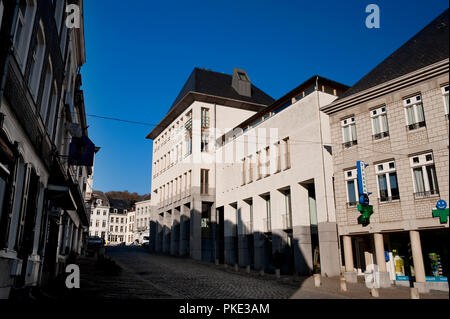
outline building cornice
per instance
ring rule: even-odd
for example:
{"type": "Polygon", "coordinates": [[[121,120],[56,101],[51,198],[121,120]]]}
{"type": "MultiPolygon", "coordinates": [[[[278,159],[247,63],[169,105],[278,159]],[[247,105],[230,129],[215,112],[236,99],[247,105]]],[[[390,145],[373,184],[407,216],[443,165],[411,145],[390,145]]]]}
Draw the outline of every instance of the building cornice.
{"type": "Polygon", "coordinates": [[[360,92],[338,100],[320,109],[322,111],[330,115],[381,96],[407,87],[426,80],[449,72],[449,58],[446,59],[402,76],[360,92]]]}

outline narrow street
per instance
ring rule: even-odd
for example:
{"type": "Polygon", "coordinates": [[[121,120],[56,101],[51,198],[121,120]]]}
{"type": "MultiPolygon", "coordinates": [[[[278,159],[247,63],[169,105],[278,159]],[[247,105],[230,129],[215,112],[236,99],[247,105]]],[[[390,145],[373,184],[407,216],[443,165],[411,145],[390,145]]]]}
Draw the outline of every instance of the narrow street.
{"type": "MultiPolygon", "coordinates": [[[[181,258],[150,254],[142,247],[108,247],[106,255],[114,261],[121,269],[120,273],[109,275],[95,267],[95,258],[80,259],[79,265],[81,272],[81,288],[74,293],[80,298],[121,299],[196,299],[240,298],[257,299],[312,299],[371,298],[368,289],[362,284],[348,284],[348,293],[339,293],[339,281],[335,278],[322,278],[322,287],[316,289],[312,278],[301,278],[296,281],[287,276],[277,280],[273,275],[266,275],[262,277],[256,272],[246,273],[244,268],[237,272],[231,267],[226,268],[222,265],[217,265],[181,258]]],[[[409,299],[409,288],[401,288],[380,289],[380,298],[409,299]]],[[[448,293],[434,291],[429,294],[420,297],[426,299],[448,299],[448,293]]]]}

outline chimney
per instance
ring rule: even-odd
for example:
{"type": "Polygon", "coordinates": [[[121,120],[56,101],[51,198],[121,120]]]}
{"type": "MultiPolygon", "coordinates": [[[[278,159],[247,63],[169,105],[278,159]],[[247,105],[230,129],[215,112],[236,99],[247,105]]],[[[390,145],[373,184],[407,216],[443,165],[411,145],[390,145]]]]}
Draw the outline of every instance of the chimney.
{"type": "Polygon", "coordinates": [[[232,86],[236,92],[240,95],[248,97],[251,97],[251,83],[249,78],[245,70],[236,68],[235,67],[233,71],[232,86]]]}

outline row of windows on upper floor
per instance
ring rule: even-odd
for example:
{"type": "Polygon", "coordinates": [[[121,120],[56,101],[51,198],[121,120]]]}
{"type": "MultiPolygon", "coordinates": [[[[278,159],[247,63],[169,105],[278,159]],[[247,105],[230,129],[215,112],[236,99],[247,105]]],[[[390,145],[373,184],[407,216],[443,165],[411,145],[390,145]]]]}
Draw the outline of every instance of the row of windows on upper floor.
{"type": "MultiPolygon", "coordinates": [[[[406,126],[407,130],[411,131],[426,126],[422,97],[420,94],[403,99],[404,110],[405,108],[406,126]]],[[[389,136],[389,129],[386,106],[382,106],[370,111],[372,126],[373,140],[378,140],[389,136]]],[[[341,122],[343,141],[343,147],[348,148],[358,144],[357,137],[355,116],[341,120],[341,122]]],[[[448,119],[449,112],[449,85],[447,84],[441,88],[443,99],[445,114],[448,119]]]]}
{"type": "MultiPolygon", "coordinates": [[[[160,207],[163,203],[177,198],[181,199],[181,194],[189,195],[191,190],[192,182],[192,170],[190,170],[171,181],[165,184],[154,190],[155,197],[159,193],[159,199],[160,207]]],[[[203,171],[209,171],[207,170],[202,170],[202,175],[201,179],[202,185],[202,192],[208,192],[208,186],[205,187],[204,183],[208,184],[208,174],[205,175],[203,171]]]]}
{"type": "MultiPolygon", "coordinates": [[[[178,120],[169,128],[164,131],[158,139],[154,142],[154,152],[158,151],[160,148],[175,137],[186,135],[192,136],[192,110],[190,110],[178,120]]],[[[201,109],[201,126],[202,130],[206,129],[210,127],[210,112],[209,108],[203,107],[201,109]]]]}
{"type": "MultiPolygon", "coordinates": [[[[54,128],[57,121],[58,89],[56,82],[56,76],[54,76],[53,65],[50,55],[45,62],[45,56],[47,41],[42,20],[39,21],[35,46],[30,48],[31,43],[34,43],[31,38],[37,9],[37,3],[33,0],[21,0],[17,16],[17,22],[15,28],[13,46],[14,56],[19,65],[21,71],[25,76],[25,69],[28,59],[31,59],[31,65],[27,80],[30,93],[38,109],[38,113],[43,124],[46,129],[51,141],[56,142],[54,138],[54,128]],[[44,86],[40,106],[37,105],[41,76],[44,71],[44,86]]],[[[67,40],[69,36],[67,28],[62,21],[65,14],[65,9],[66,1],[63,0],[51,1],[54,6],[54,20],[61,40],[60,45],[61,53],[64,58],[67,40]]],[[[72,114],[74,114],[73,103],[73,99],[75,88],[75,80],[77,73],[73,65],[73,60],[70,52],[66,61],[65,71],[67,78],[67,86],[64,93],[61,97],[60,103],[66,103],[70,105],[72,114]]],[[[73,118],[77,123],[76,117],[73,118]]],[[[60,141],[62,145],[65,142],[60,141]]]]}
{"type": "MultiPolygon", "coordinates": [[[[410,156],[409,159],[413,183],[414,195],[414,199],[426,198],[434,195],[438,195],[439,191],[433,153],[428,152],[422,154],[410,156]]],[[[395,161],[391,160],[384,162],[374,164],[377,182],[376,181],[378,198],[380,203],[390,202],[400,200],[400,194],[395,161]]],[[[357,179],[357,173],[356,169],[344,171],[346,184],[347,200],[348,206],[356,206],[359,195],[357,179]]]]}
{"type": "Polygon", "coordinates": [[[242,185],[254,182],[254,167],[256,163],[256,170],[257,180],[285,170],[291,168],[290,141],[289,137],[287,137],[282,140],[277,142],[273,146],[273,155],[271,155],[270,146],[265,147],[263,151],[257,151],[256,154],[249,155],[242,160],[242,185]]]}

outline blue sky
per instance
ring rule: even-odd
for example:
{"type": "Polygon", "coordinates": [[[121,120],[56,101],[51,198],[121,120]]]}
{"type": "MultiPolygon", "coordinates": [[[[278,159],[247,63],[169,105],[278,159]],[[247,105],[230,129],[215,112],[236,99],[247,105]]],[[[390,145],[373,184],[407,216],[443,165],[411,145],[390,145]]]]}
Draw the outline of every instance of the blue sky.
{"type": "MultiPolygon", "coordinates": [[[[246,70],[254,84],[276,99],[280,97],[313,75],[317,74],[348,85],[353,84],[441,13],[448,7],[448,0],[408,1],[282,1],[249,1],[245,0],[235,1],[153,1],[85,0],[84,7],[87,62],[82,70],[87,114],[157,124],[167,112],[194,67],[206,68],[230,74],[235,66],[246,70]],[[365,24],[365,7],[371,3],[378,4],[381,15],[381,29],[366,29],[365,24]]],[[[114,190],[126,190],[142,194],[149,193],[151,184],[152,142],[144,138],[154,127],[101,119],[88,116],[89,134],[96,145],[101,147],[95,161],[94,189],[105,191],[114,190]]]]}

